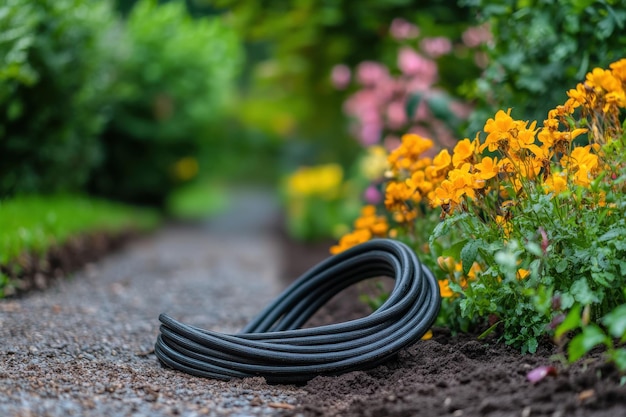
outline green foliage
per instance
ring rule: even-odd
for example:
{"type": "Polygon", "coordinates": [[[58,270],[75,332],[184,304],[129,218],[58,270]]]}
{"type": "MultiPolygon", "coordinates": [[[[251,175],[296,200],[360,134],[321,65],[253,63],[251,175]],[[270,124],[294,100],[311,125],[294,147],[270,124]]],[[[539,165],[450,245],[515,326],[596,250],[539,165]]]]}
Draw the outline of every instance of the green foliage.
{"type": "Polygon", "coordinates": [[[203,179],[181,187],[173,191],[167,198],[166,209],[168,216],[178,220],[191,221],[204,220],[210,216],[223,211],[228,207],[229,203],[226,189],[207,179],[203,179]]]}
{"type": "Polygon", "coordinates": [[[565,101],[565,92],[574,85],[593,67],[605,67],[622,56],[626,47],[626,11],[622,0],[545,0],[541,1],[499,0],[464,0],[460,2],[473,7],[481,19],[490,24],[496,42],[487,51],[490,63],[484,74],[469,91],[469,95],[481,103],[480,109],[473,114],[471,130],[477,130],[482,122],[499,108],[515,104],[515,112],[523,120],[543,120],[548,110],[556,104],[565,101]]]}
{"type": "MultiPolygon", "coordinates": [[[[555,335],[558,343],[562,340],[565,334],[575,331],[579,332],[569,341],[567,348],[567,355],[570,362],[574,362],[582,357],[592,349],[598,346],[605,346],[607,360],[613,363],[621,372],[626,372],[626,304],[618,305],[598,321],[603,325],[588,322],[588,305],[585,311],[581,312],[580,304],[576,304],[569,312],[562,323],[556,328],[555,335]]],[[[626,299],[626,289],[624,289],[624,299],[626,299]]]]}
{"type": "Polygon", "coordinates": [[[230,96],[233,78],[240,63],[240,51],[235,34],[218,18],[191,19],[182,1],[174,1],[159,6],[155,0],[142,0],[136,4],[125,22],[125,29],[116,41],[117,51],[113,113],[104,133],[104,162],[93,177],[91,189],[99,194],[124,200],[161,206],[172,189],[194,177],[202,167],[202,163],[193,158],[205,147],[209,147],[221,140],[212,136],[214,126],[224,114],[230,96]]]}
{"type": "MultiPolygon", "coordinates": [[[[249,65],[243,79],[244,95],[241,104],[241,119],[247,124],[287,139],[286,148],[291,152],[289,170],[303,164],[339,162],[347,166],[353,161],[357,146],[347,133],[341,109],[345,94],[334,90],[330,82],[331,67],[342,63],[352,67],[365,60],[374,60],[388,64],[395,64],[397,44],[388,38],[388,28],[394,18],[401,17],[418,24],[424,32],[436,36],[459,38],[463,29],[472,18],[468,8],[459,7],[456,0],[441,0],[426,2],[414,0],[367,0],[356,3],[337,0],[320,1],[306,0],[291,2],[280,0],[197,0],[193,2],[227,9],[237,30],[247,42],[249,65]],[[297,152],[300,145],[293,142],[305,142],[310,144],[305,152],[297,152]]],[[[441,69],[450,83],[444,87],[456,88],[460,84],[466,69],[442,62],[441,69]]]]}
{"type": "Polygon", "coordinates": [[[99,147],[96,137],[105,118],[104,106],[107,100],[109,84],[107,56],[102,46],[113,17],[107,2],[91,0],[7,0],[0,5],[0,126],[0,194],[76,189],[85,183],[91,170],[99,159],[99,147]]]}

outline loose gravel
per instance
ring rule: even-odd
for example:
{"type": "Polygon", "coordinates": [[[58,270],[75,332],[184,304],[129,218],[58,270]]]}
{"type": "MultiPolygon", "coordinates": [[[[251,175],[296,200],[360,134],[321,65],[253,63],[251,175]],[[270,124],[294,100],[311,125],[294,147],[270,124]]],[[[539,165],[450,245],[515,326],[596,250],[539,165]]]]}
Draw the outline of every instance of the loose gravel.
{"type": "Polygon", "coordinates": [[[212,226],[172,226],[132,244],[123,251],[88,267],[44,292],[32,293],[24,298],[0,301],[0,416],[254,416],[279,415],[294,408],[296,396],[304,393],[299,387],[267,385],[262,377],[227,382],[198,378],[163,367],[154,356],[153,347],[158,331],[158,313],[165,312],[187,323],[224,332],[236,332],[281,290],[278,245],[271,233],[248,225],[244,228],[226,227],[219,220],[212,226]]]}

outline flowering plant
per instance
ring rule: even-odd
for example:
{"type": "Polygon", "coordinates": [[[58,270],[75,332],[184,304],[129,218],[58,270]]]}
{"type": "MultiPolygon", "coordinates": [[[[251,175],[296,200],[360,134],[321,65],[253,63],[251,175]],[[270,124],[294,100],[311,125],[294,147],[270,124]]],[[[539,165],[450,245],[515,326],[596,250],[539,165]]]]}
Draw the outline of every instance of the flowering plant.
{"type": "Polygon", "coordinates": [[[598,344],[606,344],[614,354],[609,357],[626,370],[626,350],[615,348],[604,330],[624,342],[626,323],[616,312],[624,310],[626,277],[626,141],[620,118],[626,105],[626,58],[612,64],[609,70],[596,68],[574,89],[567,92],[569,100],[550,111],[544,123],[514,120],[511,110],[498,112],[473,139],[466,138],[458,142],[451,153],[445,149],[432,158],[424,155],[434,142],[415,134],[404,135],[400,146],[389,154],[383,214],[368,207],[355,224],[355,230],[342,238],[332,252],[337,253],[353,245],[377,236],[395,237],[411,244],[438,276],[442,295],[445,299],[441,321],[453,328],[464,330],[471,325],[489,325],[491,330],[500,329],[505,342],[519,347],[525,352],[535,352],[541,338],[554,334],[561,341],[567,331],[580,327],[584,331],[570,343],[569,353],[572,358],[598,344]],[[441,220],[431,228],[437,214],[441,220]]]}
{"type": "Polygon", "coordinates": [[[314,240],[336,236],[335,230],[345,217],[354,218],[354,212],[358,210],[358,200],[349,181],[345,181],[343,169],[337,164],[325,164],[313,166],[302,166],[285,178],[282,189],[287,213],[287,227],[290,235],[301,240],[314,240]]]}

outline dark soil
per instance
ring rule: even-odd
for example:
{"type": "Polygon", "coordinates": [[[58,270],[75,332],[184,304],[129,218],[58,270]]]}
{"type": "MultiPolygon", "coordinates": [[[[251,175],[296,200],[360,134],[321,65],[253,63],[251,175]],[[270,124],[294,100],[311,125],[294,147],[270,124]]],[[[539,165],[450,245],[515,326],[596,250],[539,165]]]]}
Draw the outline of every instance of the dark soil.
{"type": "Polygon", "coordinates": [[[76,271],[90,263],[103,258],[104,256],[120,249],[129,241],[139,236],[138,232],[130,230],[114,233],[103,231],[97,231],[72,237],[62,244],[53,245],[45,254],[41,255],[34,253],[24,253],[9,264],[0,266],[0,271],[9,277],[11,284],[3,290],[6,297],[23,295],[31,290],[42,290],[51,286],[55,281],[76,271]]]}
{"type": "MultiPolygon", "coordinates": [[[[611,366],[603,364],[601,352],[597,352],[584,360],[568,367],[555,360],[557,349],[553,346],[542,346],[536,355],[523,355],[518,351],[494,340],[482,341],[470,335],[453,336],[445,329],[434,329],[434,336],[431,340],[421,341],[399,353],[397,357],[384,365],[368,371],[360,371],[334,377],[317,377],[304,386],[305,393],[298,398],[299,406],[292,415],[319,416],[490,416],[548,416],[552,417],[581,416],[626,416],[626,384],[619,385],[623,377],[611,366]],[[527,373],[538,366],[553,365],[557,370],[556,376],[549,376],[536,384],[527,380],[527,373]]],[[[312,324],[319,324],[349,320],[368,314],[368,309],[358,298],[361,289],[351,288],[338,296],[315,317],[312,324]]],[[[328,245],[324,243],[308,246],[286,241],[284,245],[286,263],[283,267],[285,277],[294,277],[327,256],[328,245]]]]}

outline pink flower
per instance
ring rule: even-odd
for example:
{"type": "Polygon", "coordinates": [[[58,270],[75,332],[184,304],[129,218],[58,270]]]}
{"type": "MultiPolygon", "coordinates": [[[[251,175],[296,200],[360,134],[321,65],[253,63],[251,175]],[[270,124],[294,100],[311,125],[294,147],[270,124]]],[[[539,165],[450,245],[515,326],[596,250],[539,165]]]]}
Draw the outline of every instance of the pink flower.
{"type": "Polygon", "coordinates": [[[491,42],[493,39],[491,32],[487,24],[482,24],[484,25],[473,27],[469,27],[462,35],[462,39],[465,45],[471,48],[477,47],[477,46],[491,42]]]}
{"type": "Polygon", "coordinates": [[[392,22],[389,30],[392,37],[397,40],[412,39],[418,37],[420,32],[418,27],[402,18],[395,18],[392,22]]]}
{"type": "Polygon", "coordinates": [[[389,78],[389,73],[386,67],[379,63],[372,61],[364,61],[358,65],[356,72],[356,77],[359,83],[365,86],[374,86],[380,82],[389,78]]]}
{"type": "Polygon", "coordinates": [[[382,195],[380,191],[373,185],[371,185],[365,190],[364,195],[364,200],[365,200],[367,204],[376,205],[382,202],[382,195]]]}
{"type": "Polygon", "coordinates": [[[405,104],[403,101],[394,101],[388,104],[387,111],[387,122],[390,128],[395,130],[403,127],[407,122],[407,117],[406,113],[405,104]]]}
{"type": "Polygon", "coordinates": [[[410,47],[404,47],[400,49],[398,56],[398,66],[402,72],[406,75],[414,77],[422,85],[427,86],[431,85],[436,81],[437,75],[437,66],[435,62],[422,56],[410,47]]]}
{"type": "Polygon", "coordinates": [[[444,37],[433,37],[431,38],[425,38],[420,42],[420,46],[423,51],[428,55],[434,58],[436,58],[449,53],[452,49],[452,43],[448,38],[444,37]]]}
{"type": "Polygon", "coordinates": [[[351,71],[349,67],[343,64],[338,64],[333,67],[331,73],[331,79],[333,86],[337,89],[341,90],[345,89],[349,85],[351,78],[351,71]]]}
{"type": "Polygon", "coordinates": [[[381,137],[382,129],[382,125],[375,123],[369,123],[361,126],[359,133],[359,138],[361,142],[364,146],[370,146],[378,143],[381,137]]]}
{"type": "Polygon", "coordinates": [[[393,151],[401,145],[401,140],[399,137],[392,135],[387,135],[384,139],[383,144],[384,142],[385,149],[389,152],[393,151]]]}

